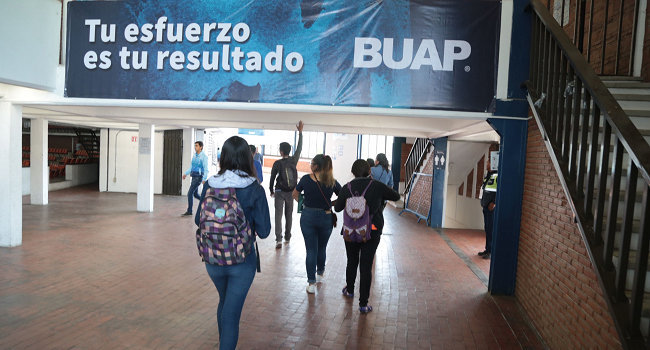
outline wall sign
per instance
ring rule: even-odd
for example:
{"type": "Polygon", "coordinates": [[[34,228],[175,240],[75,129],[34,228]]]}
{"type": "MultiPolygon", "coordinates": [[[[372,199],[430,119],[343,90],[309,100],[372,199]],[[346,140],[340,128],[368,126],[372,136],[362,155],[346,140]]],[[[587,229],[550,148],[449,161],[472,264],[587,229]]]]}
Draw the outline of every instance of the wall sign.
{"type": "Polygon", "coordinates": [[[495,92],[500,3],[496,1],[464,0],[412,1],[362,1],[334,0],[327,2],[313,0],[293,1],[178,1],[174,0],[144,1],[75,1],[68,4],[68,36],[65,95],[69,97],[251,102],[489,111],[495,92]]]}

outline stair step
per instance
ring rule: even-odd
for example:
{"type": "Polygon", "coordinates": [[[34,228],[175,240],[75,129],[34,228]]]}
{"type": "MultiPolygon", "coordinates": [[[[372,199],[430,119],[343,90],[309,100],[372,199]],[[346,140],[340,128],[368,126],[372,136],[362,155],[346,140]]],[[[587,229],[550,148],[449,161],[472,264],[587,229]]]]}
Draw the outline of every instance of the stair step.
{"type": "Polygon", "coordinates": [[[643,81],[643,77],[623,76],[609,76],[603,75],[599,78],[603,81],[643,81]]]}
{"type": "Polygon", "coordinates": [[[621,93],[615,93],[617,94],[613,94],[614,98],[619,101],[650,101],[650,93],[648,94],[643,94],[621,93]]]}
{"type": "Polygon", "coordinates": [[[624,108],[625,113],[629,116],[632,117],[632,116],[637,117],[643,117],[647,118],[650,117],[650,109],[626,109],[624,108]]]}
{"type": "Polygon", "coordinates": [[[607,87],[612,88],[650,88],[650,83],[634,81],[603,81],[603,82],[607,87]]]}

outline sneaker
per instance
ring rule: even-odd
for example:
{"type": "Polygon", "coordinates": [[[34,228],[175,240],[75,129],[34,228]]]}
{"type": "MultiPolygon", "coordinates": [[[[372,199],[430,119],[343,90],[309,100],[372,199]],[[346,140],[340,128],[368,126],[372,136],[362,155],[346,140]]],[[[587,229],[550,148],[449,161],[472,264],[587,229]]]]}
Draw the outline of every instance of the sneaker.
{"type": "Polygon", "coordinates": [[[491,253],[488,252],[483,255],[482,256],[483,259],[490,259],[491,253]]]}
{"type": "Polygon", "coordinates": [[[484,256],[484,255],[489,253],[487,252],[489,251],[485,250],[480,252],[479,251],[478,256],[484,256]]]}
{"type": "Polygon", "coordinates": [[[372,306],[368,305],[359,308],[360,313],[365,314],[366,314],[372,311],[373,310],[372,306]]]}
{"type": "Polygon", "coordinates": [[[191,212],[187,212],[186,210],[186,212],[181,215],[184,216],[190,216],[193,214],[191,212]]]}
{"type": "Polygon", "coordinates": [[[275,248],[278,249],[282,248],[282,243],[280,242],[276,242],[276,244],[275,248]]]}
{"type": "Polygon", "coordinates": [[[344,286],[342,290],[342,294],[347,297],[352,298],[354,297],[354,293],[352,293],[348,292],[347,286],[344,286]]]}
{"type": "Polygon", "coordinates": [[[316,277],[316,282],[318,283],[322,283],[324,280],[324,276],[321,274],[317,274],[316,277]]]}
{"type": "Polygon", "coordinates": [[[316,288],[315,284],[308,284],[308,286],[306,288],[306,292],[310,294],[315,294],[316,290],[316,288]]]}

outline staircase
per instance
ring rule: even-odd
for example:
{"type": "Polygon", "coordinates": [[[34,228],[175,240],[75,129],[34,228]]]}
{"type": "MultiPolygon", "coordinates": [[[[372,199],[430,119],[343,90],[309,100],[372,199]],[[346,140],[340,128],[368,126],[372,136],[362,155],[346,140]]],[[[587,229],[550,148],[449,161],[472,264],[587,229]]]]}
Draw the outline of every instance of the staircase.
{"type": "Polygon", "coordinates": [[[528,101],[574,214],[599,280],[622,344],[624,348],[648,348],[650,336],[650,274],[648,270],[650,243],[650,85],[630,77],[598,77],[578,48],[575,34],[573,43],[540,0],[531,0],[532,24],[530,79],[525,84],[529,94],[528,101]]]}
{"type": "Polygon", "coordinates": [[[82,146],[86,152],[88,158],[93,159],[98,159],[100,154],[100,146],[99,139],[96,134],[94,130],[88,129],[74,128],[75,134],[77,135],[78,141],[82,146]]]}
{"type": "Polygon", "coordinates": [[[642,82],[640,78],[630,77],[618,77],[606,76],[601,77],[605,85],[639,131],[646,141],[650,143],[650,83],[646,82],[642,82]]]}

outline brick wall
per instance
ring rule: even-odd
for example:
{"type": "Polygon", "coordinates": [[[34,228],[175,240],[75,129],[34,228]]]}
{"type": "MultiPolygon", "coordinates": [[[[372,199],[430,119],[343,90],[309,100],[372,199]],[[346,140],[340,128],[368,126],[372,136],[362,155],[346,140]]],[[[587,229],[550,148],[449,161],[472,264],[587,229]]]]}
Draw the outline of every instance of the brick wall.
{"type": "MultiPolygon", "coordinates": [[[[618,69],[616,72],[616,62],[619,28],[620,1],[609,1],[609,6],[607,10],[607,21],[605,21],[605,1],[594,1],[593,18],[591,34],[591,45],[587,47],[590,29],[589,25],[592,15],[590,11],[591,2],[587,1],[585,15],[584,47],[583,52],[586,58],[589,54],[589,61],[597,74],[610,75],[627,75],[629,67],[634,19],[634,1],[625,1],[623,9],[623,18],[622,25],[618,69]],[[604,53],[604,64],[600,65],[603,54],[603,42],[606,43],[604,53]],[[606,39],[603,41],[603,32],[605,28],[605,23],[607,23],[606,39]]],[[[565,12],[569,13],[565,18],[569,21],[564,23],[564,29],[570,39],[574,39],[574,25],[578,0],[543,0],[545,6],[550,1],[550,11],[560,24],[561,3],[565,2],[565,12]]],[[[650,78],[650,73],[645,70],[646,79],[650,78]]],[[[648,48],[646,35],[646,52],[648,48]]]]}
{"type": "MultiPolygon", "coordinates": [[[[431,204],[432,177],[420,176],[411,191],[411,194],[409,200],[409,209],[413,210],[424,216],[428,216],[431,204]]],[[[429,158],[424,166],[420,171],[427,174],[433,174],[433,161],[429,158]]],[[[432,157],[431,152],[434,152],[432,147],[429,156],[432,157]]]]}
{"type": "Polygon", "coordinates": [[[546,343],[552,348],[563,349],[607,349],[622,348],[596,276],[577,226],[573,221],[573,216],[535,121],[531,120],[529,124],[525,174],[525,179],[516,291],[517,298],[546,343]]]}

